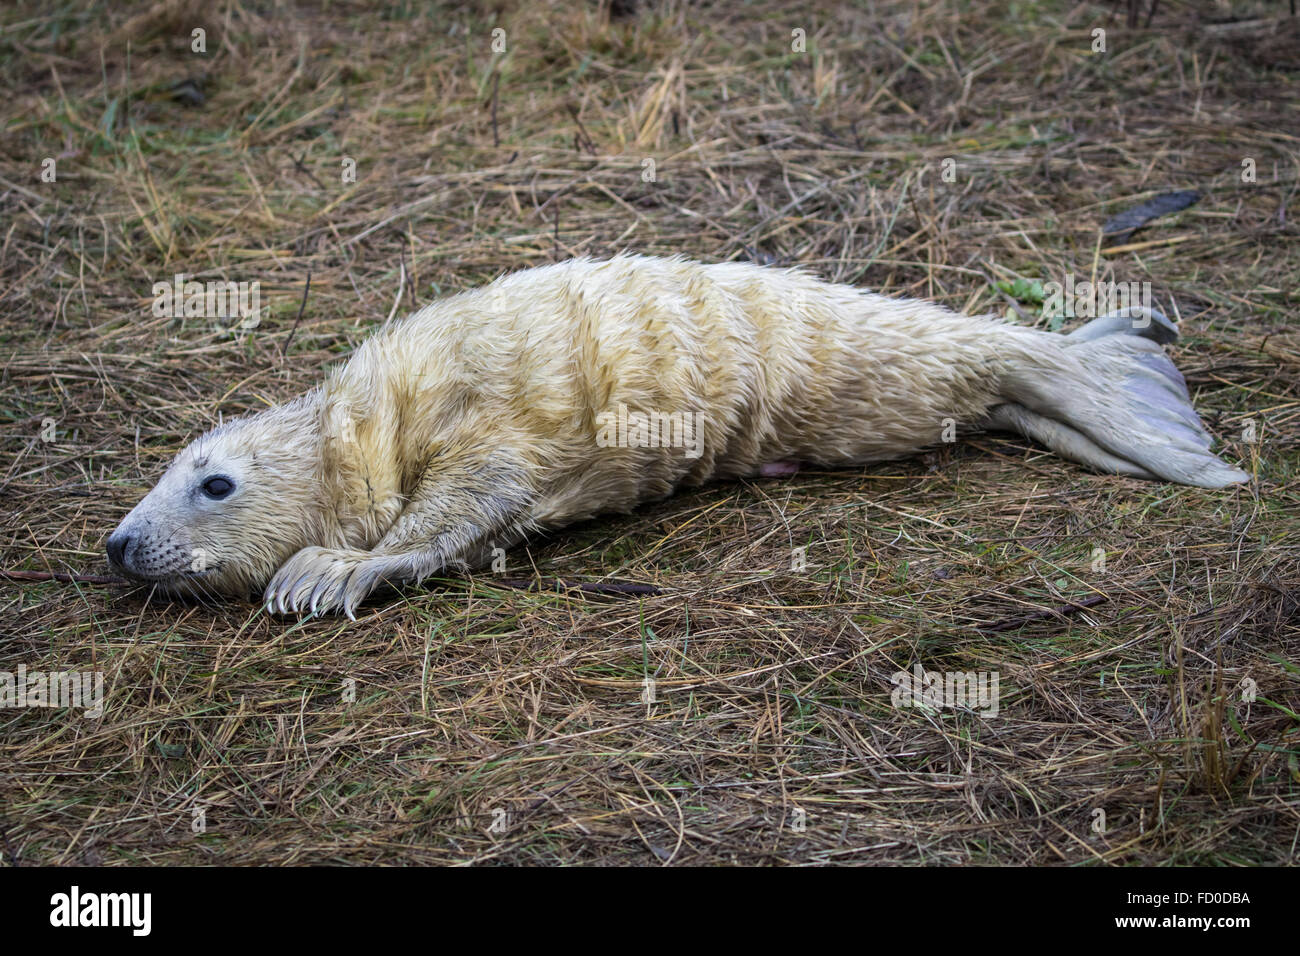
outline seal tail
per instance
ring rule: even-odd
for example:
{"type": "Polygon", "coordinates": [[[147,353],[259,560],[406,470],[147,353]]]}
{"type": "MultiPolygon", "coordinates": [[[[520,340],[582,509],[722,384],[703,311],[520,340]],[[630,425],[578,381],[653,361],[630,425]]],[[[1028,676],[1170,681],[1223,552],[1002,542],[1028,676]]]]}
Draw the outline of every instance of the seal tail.
{"type": "Polygon", "coordinates": [[[1006,402],[991,409],[984,425],[1027,435],[1064,457],[1103,472],[1216,488],[1248,480],[1248,474],[1223,462],[1210,451],[1211,439],[1194,410],[1183,377],[1160,346],[1177,338],[1177,326],[1153,308],[1132,308],[1101,317],[1066,336],[1032,330],[1014,329],[1022,347],[1009,349],[1010,362],[1000,390],[1006,402]]]}

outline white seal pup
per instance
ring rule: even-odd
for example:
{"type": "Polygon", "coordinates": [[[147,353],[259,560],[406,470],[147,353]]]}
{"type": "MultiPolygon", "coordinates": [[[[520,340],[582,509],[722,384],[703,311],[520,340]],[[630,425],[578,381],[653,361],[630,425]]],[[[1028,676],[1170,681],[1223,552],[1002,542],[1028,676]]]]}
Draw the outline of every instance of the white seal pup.
{"type": "Polygon", "coordinates": [[[377,331],[323,385],[289,403],[222,424],[190,444],[107,541],[110,564],[169,593],[262,594],[272,610],[348,613],[382,582],[418,581],[448,566],[472,566],[536,529],[554,528],[604,512],[621,511],[710,479],[788,472],[796,462],[839,468],[907,455],[936,443],[954,427],[1012,429],[1098,471],[1217,488],[1249,477],[1214,456],[1181,376],[1159,346],[1177,333],[1165,316],[1145,308],[1099,319],[1066,336],[822,281],[798,270],[624,255],[603,261],[580,259],[508,274],[485,287],[443,299],[377,331]]]}

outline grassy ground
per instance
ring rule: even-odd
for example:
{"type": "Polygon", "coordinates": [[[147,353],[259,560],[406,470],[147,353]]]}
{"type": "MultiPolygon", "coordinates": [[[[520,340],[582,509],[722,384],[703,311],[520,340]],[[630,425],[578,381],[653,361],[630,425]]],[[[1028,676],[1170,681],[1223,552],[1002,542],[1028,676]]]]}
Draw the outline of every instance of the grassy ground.
{"type": "MultiPolygon", "coordinates": [[[[1186,333],[1173,352],[1224,455],[1256,476],[1249,485],[1218,492],[1092,475],[1009,436],[977,436],[922,457],[865,469],[709,487],[620,518],[589,523],[510,554],[506,576],[654,582],[662,595],[622,598],[504,588],[491,572],[437,582],[368,604],[359,622],[275,620],[253,606],[166,603],[93,581],[3,583],[0,670],[99,669],[108,687],[102,718],[49,709],[0,710],[0,855],[5,863],[1199,863],[1296,862],[1300,817],[1300,334],[1297,330],[1300,33],[1291,19],[1258,28],[1227,24],[1227,6],[1165,0],[1150,21],[1112,3],[883,1],[862,5],[696,4],[395,4],[385,13],[359,3],[92,4],[54,1],[6,6],[0,36],[0,339],[0,568],[104,575],[103,541],[182,445],[217,419],[297,395],[387,316],[520,267],[621,250],[804,264],[827,277],[1049,325],[1013,280],[1145,282],[1186,333]],[[257,328],[153,315],[151,285],[177,274],[260,283],[265,314],[257,328]],[[890,675],[914,667],[999,674],[1000,711],[895,709],[890,675]],[[1167,189],[1198,189],[1201,201],[1118,244],[1099,242],[1106,217],[1167,189]]],[[[1239,3],[1234,17],[1280,17],[1286,4],[1239,3]]]]}

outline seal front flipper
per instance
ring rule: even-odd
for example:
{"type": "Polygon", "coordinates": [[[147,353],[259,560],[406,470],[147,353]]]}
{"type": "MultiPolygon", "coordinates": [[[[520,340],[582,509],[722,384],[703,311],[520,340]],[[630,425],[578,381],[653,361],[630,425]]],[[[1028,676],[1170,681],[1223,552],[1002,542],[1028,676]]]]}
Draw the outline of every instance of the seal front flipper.
{"type": "Polygon", "coordinates": [[[301,549],[291,556],[276,572],[264,591],[263,602],[268,611],[281,614],[309,611],[326,611],[339,606],[339,599],[352,575],[370,557],[370,553],[363,550],[310,546],[301,549]]]}
{"type": "Polygon", "coordinates": [[[267,609],[279,613],[329,613],[341,610],[355,620],[355,610],[366,597],[383,584],[418,582],[450,565],[464,565],[468,556],[482,554],[484,545],[494,537],[503,548],[520,539],[529,527],[527,512],[535,497],[522,462],[499,449],[475,455],[461,449],[452,468],[428,468],[390,528],[372,550],[310,547],[298,551],[275,573],[262,598],[267,609]]]}

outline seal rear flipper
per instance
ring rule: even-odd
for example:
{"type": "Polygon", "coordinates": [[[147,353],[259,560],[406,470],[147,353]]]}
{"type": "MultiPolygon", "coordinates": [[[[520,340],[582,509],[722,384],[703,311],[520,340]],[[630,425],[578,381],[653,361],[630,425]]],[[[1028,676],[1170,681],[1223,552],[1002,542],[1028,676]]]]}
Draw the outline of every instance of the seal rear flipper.
{"type": "Polygon", "coordinates": [[[982,427],[993,430],[1004,430],[1030,437],[1062,457],[1079,463],[1098,471],[1158,481],[1157,476],[1138,465],[1112,454],[1072,427],[1045,417],[1015,403],[1004,403],[992,409],[982,427]]]}
{"type": "Polygon", "coordinates": [[[1219,460],[1209,449],[1211,440],[1192,407],[1184,379],[1156,342],[1136,335],[1110,334],[1071,342],[1051,333],[1018,330],[1026,345],[1011,362],[1001,388],[1003,396],[1048,421],[996,412],[1035,438],[1030,426],[1047,437],[1049,446],[1070,458],[1125,475],[1099,451],[1165,480],[1214,489],[1249,479],[1246,473],[1219,460]],[[1070,431],[1053,430],[1049,424],[1069,426],[1070,431]],[[1085,437],[1089,444],[1080,444],[1071,432],[1085,437]]]}
{"type": "Polygon", "coordinates": [[[1141,336],[1161,344],[1169,344],[1177,340],[1179,333],[1178,326],[1157,309],[1143,306],[1132,306],[1095,319],[1064,336],[1067,345],[1074,345],[1108,336],[1121,334],[1141,336]]]}

